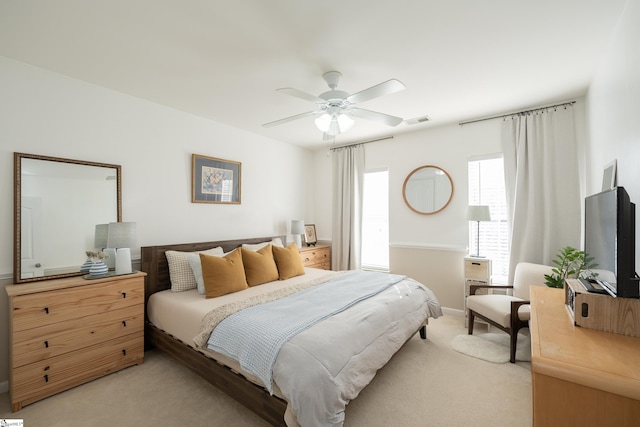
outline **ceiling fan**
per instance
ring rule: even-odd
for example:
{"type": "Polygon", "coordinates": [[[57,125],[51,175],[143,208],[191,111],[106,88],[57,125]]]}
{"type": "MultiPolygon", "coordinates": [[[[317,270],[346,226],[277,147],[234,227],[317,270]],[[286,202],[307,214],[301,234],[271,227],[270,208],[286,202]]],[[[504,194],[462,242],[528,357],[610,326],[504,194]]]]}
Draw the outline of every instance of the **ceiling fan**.
{"type": "Polygon", "coordinates": [[[402,118],[357,107],[354,105],[368,100],[397,92],[406,88],[399,80],[392,79],[350,95],[344,91],[336,90],[342,74],[336,71],[330,71],[323,74],[323,78],[331,89],[317,96],[315,96],[293,88],[281,88],[276,91],[308,101],[315,102],[316,110],[306,112],[267,123],[261,126],[270,127],[311,116],[317,116],[314,123],[318,129],[324,132],[325,137],[337,135],[346,131],[354,124],[352,117],[360,118],[391,126],[396,126],[404,120],[402,118]]]}

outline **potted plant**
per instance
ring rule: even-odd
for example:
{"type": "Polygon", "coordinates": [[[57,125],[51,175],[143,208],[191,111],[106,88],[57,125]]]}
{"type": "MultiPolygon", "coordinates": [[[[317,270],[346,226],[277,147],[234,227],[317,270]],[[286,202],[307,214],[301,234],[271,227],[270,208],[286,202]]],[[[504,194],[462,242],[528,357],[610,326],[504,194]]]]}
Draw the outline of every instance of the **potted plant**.
{"type": "Polygon", "coordinates": [[[545,274],[545,284],[550,287],[557,288],[563,288],[566,278],[592,278],[596,276],[591,270],[597,266],[593,261],[594,257],[589,257],[586,253],[570,246],[567,246],[559,250],[556,259],[552,261],[557,267],[552,268],[553,274],[545,274]]]}

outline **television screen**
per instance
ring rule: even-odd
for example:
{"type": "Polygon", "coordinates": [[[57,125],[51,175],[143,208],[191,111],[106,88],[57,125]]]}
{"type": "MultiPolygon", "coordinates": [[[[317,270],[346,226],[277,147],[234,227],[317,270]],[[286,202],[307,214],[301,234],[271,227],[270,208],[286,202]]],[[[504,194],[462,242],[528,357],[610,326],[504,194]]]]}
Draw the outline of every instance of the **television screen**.
{"type": "Polygon", "coordinates": [[[622,186],[611,189],[585,198],[585,253],[592,258],[596,266],[592,271],[597,274],[596,279],[600,280],[602,285],[612,296],[627,297],[638,297],[638,283],[635,279],[635,205],[631,203],[628,194],[622,186]]]}

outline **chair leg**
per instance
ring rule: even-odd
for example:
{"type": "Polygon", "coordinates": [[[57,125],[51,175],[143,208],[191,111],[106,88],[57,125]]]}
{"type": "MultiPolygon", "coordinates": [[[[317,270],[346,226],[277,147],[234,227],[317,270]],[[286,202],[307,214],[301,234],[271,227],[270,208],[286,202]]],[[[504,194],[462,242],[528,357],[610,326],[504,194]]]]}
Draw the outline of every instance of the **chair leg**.
{"type": "Polygon", "coordinates": [[[511,332],[510,333],[510,361],[511,363],[515,363],[515,357],[517,342],[518,331],[512,328],[511,332]]]}
{"type": "Polygon", "coordinates": [[[471,335],[473,334],[474,324],[474,315],[472,310],[468,310],[468,334],[471,335]]]}

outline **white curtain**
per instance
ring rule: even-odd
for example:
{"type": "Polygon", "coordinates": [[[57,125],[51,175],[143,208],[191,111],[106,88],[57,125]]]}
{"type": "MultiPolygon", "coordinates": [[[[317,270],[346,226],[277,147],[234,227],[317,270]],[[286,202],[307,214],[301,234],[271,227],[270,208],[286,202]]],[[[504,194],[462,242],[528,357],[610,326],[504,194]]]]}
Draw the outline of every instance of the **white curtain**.
{"type": "Polygon", "coordinates": [[[580,247],[581,223],[581,202],[578,166],[578,156],[572,105],[567,105],[504,118],[502,130],[502,142],[504,157],[505,179],[510,239],[509,283],[512,283],[515,265],[522,261],[551,265],[558,250],[566,246],[580,247]]]}
{"type": "Polygon", "coordinates": [[[361,265],[362,203],[363,193],[363,185],[365,162],[365,153],[363,144],[339,148],[333,150],[333,187],[332,238],[332,269],[339,270],[359,269],[361,265]]]}

